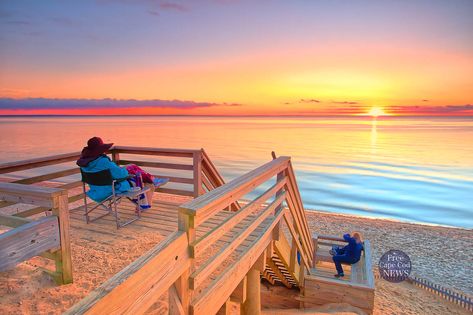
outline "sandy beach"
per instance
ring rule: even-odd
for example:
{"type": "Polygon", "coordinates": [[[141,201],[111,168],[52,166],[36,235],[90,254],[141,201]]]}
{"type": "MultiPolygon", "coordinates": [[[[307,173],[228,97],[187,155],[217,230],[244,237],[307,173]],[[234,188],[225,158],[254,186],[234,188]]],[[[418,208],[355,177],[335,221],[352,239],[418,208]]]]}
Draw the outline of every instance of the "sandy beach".
{"type": "Polygon", "coordinates": [[[391,220],[375,219],[314,211],[306,211],[311,231],[322,234],[337,235],[352,231],[359,231],[372,243],[373,261],[373,266],[377,266],[380,257],[387,251],[391,249],[400,249],[410,256],[412,264],[412,274],[430,280],[434,283],[443,285],[469,294],[473,294],[473,285],[471,278],[473,271],[471,264],[473,260],[473,230],[418,224],[405,223],[391,220]]]}
{"type": "MultiPolygon", "coordinates": [[[[138,239],[121,240],[111,250],[106,241],[95,236],[89,240],[85,235],[71,234],[74,272],[74,284],[57,287],[50,278],[37,267],[44,264],[45,260],[39,257],[21,264],[11,271],[0,273],[0,314],[59,314],[66,310],[85,296],[92,290],[147,251],[164,237],[158,233],[142,233],[138,239]]],[[[372,242],[373,252],[373,266],[377,266],[378,259],[388,249],[401,249],[410,256],[413,264],[413,274],[432,280],[437,283],[471,294],[473,288],[468,280],[472,276],[469,262],[473,261],[473,232],[468,230],[452,228],[403,223],[393,221],[307,211],[307,216],[311,231],[321,234],[338,235],[348,231],[359,230],[372,242]]],[[[469,314],[465,310],[409,283],[393,284],[377,278],[374,314],[469,314]]],[[[164,296],[148,313],[153,314],[161,314],[167,310],[166,297],[164,296]]],[[[332,307],[330,313],[346,311],[342,308],[332,307]]]]}

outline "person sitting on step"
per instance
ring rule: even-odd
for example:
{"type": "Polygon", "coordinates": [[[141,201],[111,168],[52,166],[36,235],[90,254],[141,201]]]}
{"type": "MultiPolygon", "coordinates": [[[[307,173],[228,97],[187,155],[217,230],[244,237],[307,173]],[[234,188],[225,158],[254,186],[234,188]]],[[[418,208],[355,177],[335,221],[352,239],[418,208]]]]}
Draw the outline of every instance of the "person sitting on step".
{"type": "Polygon", "coordinates": [[[334,256],[332,258],[334,263],[337,270],[336,278],[344,277],[344,271],[343,273],[342,263],[351,265],[357,263],[360,259],[363,248],[363,244],[360,232],[353,232],[351,237],[350,234],[343,235],[344,240],[349,244],[341,248],[335,245],[329,253],[334,256]]]}

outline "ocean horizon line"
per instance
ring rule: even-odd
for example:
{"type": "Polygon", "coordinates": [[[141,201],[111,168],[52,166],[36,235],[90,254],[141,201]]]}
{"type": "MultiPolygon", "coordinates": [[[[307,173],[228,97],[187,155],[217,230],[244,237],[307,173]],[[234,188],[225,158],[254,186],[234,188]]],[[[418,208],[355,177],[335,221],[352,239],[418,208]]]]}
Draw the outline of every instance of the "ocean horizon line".
{"type": "Polygon", "coordinates": [[[371,119],[376,118],[376,119],[419,118],[473,118],[473,115],[386,115],[378,116],[362,115],[358,114],[354,115],[297,115],[293,114],[285,115],[212,115],[184,114],[151,114],[147,115],[139,114],[134,115],[126,114],[115,114],[111,115],[97,114],[84,114],[80,115],[72,114],[24,114],[26,115],[18,114],[13,115],[5,114],[0,114],[0,118],[23,117],[209,117],[228,118],[249,117],[253,118],[272,117],[287,117],[308,118],[312,117],[323,118],[367,118],[371,119]]]}

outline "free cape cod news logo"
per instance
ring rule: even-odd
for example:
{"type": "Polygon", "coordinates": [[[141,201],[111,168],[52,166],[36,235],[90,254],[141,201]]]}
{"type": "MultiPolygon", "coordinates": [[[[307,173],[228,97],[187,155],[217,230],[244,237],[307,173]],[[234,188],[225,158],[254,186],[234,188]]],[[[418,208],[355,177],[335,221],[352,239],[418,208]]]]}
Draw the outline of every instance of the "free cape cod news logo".
{"type": "Polygon", "coordinates": [[[380,276],[384,279],[390,282],[397,283],[401,282],[408,278],[410,274],[412,266],[410,259],[408,255],[402,251],[398,250],[388,250],[380,259],[378,264],[380,276]]]}

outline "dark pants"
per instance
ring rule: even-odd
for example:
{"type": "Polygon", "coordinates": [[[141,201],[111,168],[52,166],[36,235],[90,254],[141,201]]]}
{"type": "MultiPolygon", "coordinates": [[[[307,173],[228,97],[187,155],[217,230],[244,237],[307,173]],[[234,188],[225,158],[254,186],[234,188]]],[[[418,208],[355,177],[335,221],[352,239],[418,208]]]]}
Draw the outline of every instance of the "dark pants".
{"type": "Polygon", "coordinates": [[[354,258],[343,254],[339,254],[332,257],[338,273],[339,275],[344,273],[343,270],[341,263],[347,264],[351,264],[350,265],[355,263],[359,260],[354,259],[354,258]]]}

